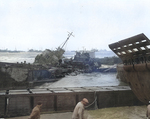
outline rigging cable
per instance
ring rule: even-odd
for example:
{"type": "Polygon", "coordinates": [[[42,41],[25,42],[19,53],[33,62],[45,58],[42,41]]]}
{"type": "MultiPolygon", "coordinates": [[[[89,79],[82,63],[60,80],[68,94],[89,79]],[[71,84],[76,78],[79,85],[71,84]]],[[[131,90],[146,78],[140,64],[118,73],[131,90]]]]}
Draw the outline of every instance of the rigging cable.
{"type": "Polygon", "coordinates": [[[95,109],[98,109],[97,102],[97,97],[96,92],[95,90],[94,97],[95,98],[93,102],[87,106],[84,107],[87,108],[94,104],[95,102],[95,109]]]}

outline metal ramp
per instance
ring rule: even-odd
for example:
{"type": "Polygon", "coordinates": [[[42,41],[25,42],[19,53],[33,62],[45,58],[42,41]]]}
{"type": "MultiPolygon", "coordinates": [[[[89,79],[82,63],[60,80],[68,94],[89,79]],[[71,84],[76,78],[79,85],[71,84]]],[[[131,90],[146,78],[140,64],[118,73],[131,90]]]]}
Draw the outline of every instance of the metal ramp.
{"type": "Polygon", "coordinates": [[[128,65],[139,64],[143,63],[150,62],[150,41],[142,32],[141,34],[131,37],[109,45],[109,48],[119,57],[120,57],[123,62],[124,65],[128,65]]]}

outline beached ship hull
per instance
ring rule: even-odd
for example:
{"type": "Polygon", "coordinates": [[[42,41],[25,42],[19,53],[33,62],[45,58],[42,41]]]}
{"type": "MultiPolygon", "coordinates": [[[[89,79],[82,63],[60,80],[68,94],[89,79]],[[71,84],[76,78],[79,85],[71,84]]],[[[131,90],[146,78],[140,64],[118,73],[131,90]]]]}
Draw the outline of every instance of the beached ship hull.
{"type": "Polygon", "coordinates": [[[50,67],[48,68],[41,65],[37,65],[22,63],[10,63],[0,62],[0,89],[10,89],[33,88],[34,85],[47,82],[53,82],[58,80],[58,78],[63,77],[64,77],[64,74],[69,73],[70,73],[72,69],[70,68],[54,67],[50,67]]]}
{"type": "Polygon", "coordinates": [[[115,43],[109,45],[110,49],[115,53],[122,59],[123,63],[124,64],[119,64],[117,67],[117,75],[118,79],[127,83],[128,83],[134,93],[140,101],[146,104],[148,104],[148,103],[150,99],[150,42],[148,38],[142,33],[142,34],[137,35],[115,43]]]}
{"type": "Polygon", "coordinates": [[[120,80],[128,83],[132,90],[139,100],[146,104],[148,104],[148,102],[150,99],[150,63],[146,64],[138,64],[133,66],[135,67],[131,66],[128,66],[118,65],[117,68],[118,77],[120,80]]]}

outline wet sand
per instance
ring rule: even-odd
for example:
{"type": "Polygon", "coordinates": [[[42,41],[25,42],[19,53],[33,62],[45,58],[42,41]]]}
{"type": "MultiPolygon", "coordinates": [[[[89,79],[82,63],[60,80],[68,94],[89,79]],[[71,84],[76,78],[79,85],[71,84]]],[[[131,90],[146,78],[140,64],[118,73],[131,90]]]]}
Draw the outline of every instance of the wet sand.
{"type": "MultiPolygon", "coordinates": [[[[94,110],[85,110],[85,114],[88,118],[86,119],[146,119],[146,105],[142,105],[144,106],[132,106],[118,107],[106,108],[94,110]]],[[[64,112],[66,113],[61,113],[45,114],[41,114],[41,119],[71,119],[72,113],[73,112],[64,112]]],[[[5,118],[6,119],[28,119],[29,116],[21,116],[21,117],[5,118]]]]}

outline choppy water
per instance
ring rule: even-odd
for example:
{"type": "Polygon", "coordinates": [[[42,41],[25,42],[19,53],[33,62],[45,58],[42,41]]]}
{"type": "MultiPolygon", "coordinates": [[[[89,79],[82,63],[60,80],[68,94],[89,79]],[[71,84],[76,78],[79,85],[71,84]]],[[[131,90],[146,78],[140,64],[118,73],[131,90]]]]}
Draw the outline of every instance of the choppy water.
{"type": "Polygon", "coordinates": [[[14,53],[4,52],[0,52],[0,62],[4,62],[15,63],[19,62],[20,63],[26,61],[28,63],[33,63],[35,58],[38,54],[41,54],[38,52],[26,52],[14,53]]]}
{"type": "Polygon", "coordinates": [[[117,79],[116,78],[116,73],[101,73],[97,72],[95,73],[86,73],[80,74],[76,76],[67,76],[56,82],[52,83],[46,83],[38,87],[43,88],[59,87],[78,87],[93,86],[112,86],[125,85],[117,79]]]}
{"type": "MultiPolygon", "coordinates": [[[[46,83],[38,87],[42,88],[57,87],[75,87],[92,86],[110,86],[125,85],[125,84],[119,81],[116,77],[116,73],[101,73],[97,72],[95,73],[89,73],[79,74],[76,76],[66,76],[58,81],[53,83],[46,83]]],[[[0,52],[0,62],[12,62],[10,63],[22,62],[26,61],[28,63],[32,63],[34,62],[34,58],[41,53],[33,52],[28,52],[12,53],[8,53],[0,52]]]]}

